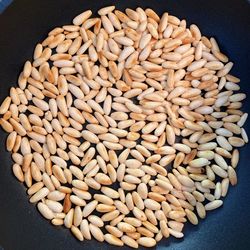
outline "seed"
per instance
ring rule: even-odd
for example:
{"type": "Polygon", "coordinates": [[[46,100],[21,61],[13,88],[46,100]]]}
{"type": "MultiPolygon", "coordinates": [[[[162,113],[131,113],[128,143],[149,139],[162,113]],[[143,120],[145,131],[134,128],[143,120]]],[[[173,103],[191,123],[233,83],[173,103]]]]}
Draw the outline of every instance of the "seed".
{"type": "Polygon", "coordinates": [[[184,144],[176,143],[172,146],[175,148],[175,149],[180,151],[181,152],[186,153],[184,154],[189,154],[191,151],[190,147],[184,144]]]}
{"type": "Polygon", "coordinates": [[[71,202],[70,204],[69,202],[69,207],[70,209],[71,205],[72,202],[74,204],[78,206],[85,206],[86,204],[86,202],[82,199],[75,195],[71,195],[70,198],[70,202],[71,202]]]}
{"type": "Polygon", "coordinates": [[[120,239],[115,236],[111,234],[106,234],[105,233],[104,238],[109,244],[118,246],[122,246],[124,245],[123,241],[120,240],[120,239]]]}
{"type": "Polygon", "coordinates": [[[222,178],[227,178],[228,176],[227,172],[220,167],[216,165],[212,165],[212,167],[211,167],[214,173],[222,178]]]}
{"type": "Polygon", "coordinates": [[[236,149],[234,149],[231,160],[231,164],[233,168],[236,168],[237,165],[239,160],[239,151],[236,149]]]}
{"type": "Polygon", "coordinates": [[[166,238],[170,237],[169,236],[169,230],[167,226],[166,221],[162,220],[160,222],[160,227],[162,235],[166,238]]]}
{"type": "Polygon", "coordinates": [[[138,248],[138,243],[132,238],[126,235],[124,235],[121,237],[121,241],[122,240],[124,244],[128,245],[130,247],[134,248],[138,248]]]}
{"type": "Polygon", "coordinates": [[[222,207],[223,201],[221,200],[215,200],[213,201],[212,201],[206,204],[205,207],[206,211],[213,210],[219,208],[221,205],[222,207]]]}
{"type": "Polygon", "coordinates": [[[64,223],[65,227],[70,228],[72,227],[73,221],[74,212],[74,208],[71,208],[67,214],[66,215],[64,219],[64,223]]]}
{"type": "Polygon", "coordinates": [[[244,113],[241,117],[240,119],[237,123],[238,126],[242,127],[247,119],[248,115],[247,113],[244,113]]]}
{"type": "Polygon", "coordinates": [[[12,132],[11,132],[7,138],[6,143],[6,147],[8,151],[12,151],[13,147],[14,148],[16,140],[17,133],[14,131],[12,132]]]}
{"type": "Polygon", "coordinates": [[[101,20],[104,28],[107,33],[110,34],[114,32],[114,28],[110,20],[105,16],[101,16],[101,20]]]}
{"type": "Polygon", "coordinates": [[[53,213],[46,204],[45,204],[41,202],[40,201],[37,205],[37,207],[39,211],[46,219],[51,220],[54,218],[54,214],[53,213]]]}
{"type": "Polygon", "coordinates": [[[248,144],[249,138],[248,140],[248,136],[244,128],[241,128],[241,134],[242,138],[246,144],[247,142],[248,144]]]}
{"type": "Polygon", "coordinates": [[[193,160],[190,162],[189,163],[190,166],[193,167],[202,167],[207,165],[211,162],[207,161],[209,160],[205,158],[200,158],[193,160]]]}
{"type": "Polygon", "coordinates": [[[145,206],[149,209],[154,210],[160,210],[161,206],[159,203],[151,199],[145,199],[144,202],[145,206]]]}
{"type": "Polygon", "coordinates": [[[64,225],[62,224],[64,223],[63,220],[58,218],[55,218],[51,220],[51,223],[56,226],[64,225]]]}
{"type": "Polygon", "coordinates": [[[0,114],[5,114],[8,110],[11,103],[11,98],[10,97],[6,97],[2,103],[0,107],[0,114]]]}
{"type": "Polygon", "coordinates": [[[217,137],[216,139],[218,144],[225,149],[229,151],[233,150],[232,149],[232,146],[231,146],[225,137],[221,136],[217,136],[217,137]]]}
{"type": "Polygon", "coordinates": [[[229,139],[228,140],[230,144],[234,147],[240,147],[244,146],[245,143],[243,139],[236,137],[229,137],[229,139]]]}
{"type": "Polygon", "coordinates": [[[109,6],[102,8],[98,10],[98,14],[101,16],[102,15],[106,15],[111,12],[115,9],[115,6],[109,6]]]}
{"type": "Polygon", "coordinates": [[[217,182],[215,188],[215,190],[214,195],[215,199],[220,199],[222,190],[221,185],[221,183],[219,182],[217,182]]]}
{"type": "Polygon", "coordinates": [[[73,222],[74,226],[77,226],[75,227],[79,226],[82,220],[82,211],[80,207],[81,206],[76,206],[74,210],[74,215],[73,222]]]}
{"type": "Polygon", "coordinates": [[[88,221],[85,219],[83,219],[80,226],[80,230],[84,238],[86,238],[88,240],[92,239],[91,238],[91,237],[88,221]]]}
{"type": "Polygon", "coordinates": [[[200,218],[204,219],[206,216],[206,212],[205,208],[203,204],[199,202],[197,202],[196,205],[196,209],[198,214],[200,218]]]}
{"type": "Polygon", "coordinates": [[[58,201],[63,200],[65,196],[65,194],[56,190],[54,191],[53,191],[49,193],[47,198],[51,200],[58,201]]]}
{"type": "Polygon", "coordinates": [[[194,186],[194,182],[188,177],[184,175],[178,175],[177,178],[179,182],[183,185],[188,187],[192,187],[194,186]]]}
{"type": "Polygon", "coordinates": [[[119,222],[117,225],[118,229],[119,229],[123,232],[130,233],[132,233],[136,231],[135,227],[134,227],[131,225],[127,223],[123,222],[119,222]]]}
{"type": "Polygon", "coordinates": [[[173,186],[169,183],[165,181],[158,179],[156,179],[156,184],[158,185],[165,190],[169,191],[173,190],[173,186]]]}
{"type": "Polygon", "coordinates": [[[102,185],[111,185],[112,183],[111,179],[106,175],[102,173],[98,173],[95,177],[95,180],[102,185]]]}
{"type": "Polygon", "coordinates": [[[137,240],[138,244],[139,244],[145,247],[152,247],[156,245],[156,241],[152,238],[146,237],[142,237],[137,240]]]}
{"type": "Polygon", "coordinates": [[[188,219],[193,225],[197,225],[198,224],[198,220],[196,216],[191,210],[187,209],[185,209],[186,214],[188,219]]]}
{"type": "Polygon", "coordinates": [[[44,185],[43,182],[38,182],[34,184],[28,189],[27,193],[30,195],[34,194],[35,193],[41,189],[44,185]]]}
{"type": "Polygon", "coordinates": [[[91,15],[93,13],[89,10],[87,11],[86,11],[80,14],[73,19],[73,24],[75,25],[79,25],[83,24],[91,15]]]}
{"type": "Polygon", "coordinates": [[[98,203],[98,202],[94,200],[92,201],[85,206],[82,213],[84,218],[85,217],[86,217],[91,214],[93,210],[95,210],[96,207],[98,203]]]}
{"type": "Polygon", "coordinates": [[[99,241],[102,242],[104,241],[104,236],[102,232],[99,228],[94,225],[90,223],[89,225],[89,229],[94,238],[99,241]]]}
{"type": "Polygon", "coordinates": [[[83,241],[84,240],[83,236],[81,232],[78,228],[79,227],[77,227],[73,225],[71,228],[71,231],[73,234],[79,241],[83,241]]]}
{"type": "Polygon", "coordinates": [[[115,210],[108,212],[104,214],[101,218],[104,222],[106,221],[110,221],[116,219],[118,217],[119,213],[119,212],[118,210],[115,210]]]}
{"type": "Polygon", "coordinates": [[[128,214],[129,212],[129,210],[125,204],[118,200],[114,202],[115,205],[119,211],[123,214],[128,214]]]}
{"type": "Polygon", "coordinates": [[[60,167],[64,169],[67,167],[67,163],[62,159],[59,157],[55,156],[51,156],[50,158],[52,162],[59,166],[60,167]]]}
{"type": "Polygon", "coordinates": [[[67,193],[64,199],[63,206],[63,211],[66,213],[68,213],[71,208],[71,201],[69,193],[68,195],[67,193]]]}
{"type": "Polygon", "coordinates": [[[174,230],[170,228],[168,228],[170,234],[176,238],[180,238],[184,237],[184,234],[181,232],[174,230]]]}
{"type": "Polygon", "coordinates": [[[48,207],[49,208],[54,212],[57,213],[61,213],[63,209],[63,206],[58,202],[50,200],[46,200],[45,203],[48,207]]]}
{"type": "Polygon", "coordinates": [[[21,165],[15,164],[14,164],[12,168],[12,170],[15,176],[20,182],[24,182],[24,175],[22,170],[20,166],[21,165]]]}
{"type": "MultiPolygon", "coordinates": [[[[26,131],[21,124],[20,124],[15,120],[13,118],[9,118],[11,119],[9,120],[14,129],[20,136],[24,136],[26,135],[26,131]]],[[[3,127],[3,122],[2,125],[3,127]]]]}
{"type": "Polygon", "coordinates": [[[48,189],[44,187],[44,188],[41,189],[30,198],[30,202],[33,203],[34,203],[44,198],[49,194],[49,190],[48,189]]]}
{"type": "Polygon", "coordinates": [[[223,157],[217,154],[215,154],[214,157],[214,159],[218,166],[219,165],[222,169],[227,170],[228,168],[228,166],[226,162],[223,157]]]}
{"type": "Polygon", "coordinates": [[[235,171],[234,168],[233,169],[230,165],[228,168],[228,174],[229,180],[231,184],[232,186],[233,184],[233,186],[237,184],[237,176],[235,171]]]}

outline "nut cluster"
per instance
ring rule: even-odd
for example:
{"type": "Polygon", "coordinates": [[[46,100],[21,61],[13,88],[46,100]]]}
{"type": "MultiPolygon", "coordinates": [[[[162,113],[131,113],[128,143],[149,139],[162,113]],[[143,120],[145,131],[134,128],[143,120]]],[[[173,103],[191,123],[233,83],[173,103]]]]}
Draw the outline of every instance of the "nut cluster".
{"type": "Polygon", "coordinates": [[[35,202],[40,213],[54,225],[63,225],[71,230],[79,241],[94,239],[119,246],[126,245],[135,248],[141,246],[152,247],[164,237],[167,238],[171,235],[177,238],[183,237],[183,227],[185,222],[189,221],[194,225],[198,224],[198,218],[205,219],[207,211],[220,207],[228,191],[229,184],[235,185],[237,181],[235,169],[239,160],[239,152],[237,148],[248,142],[247,135],[243,127],[248,115],[240,110],[245,94],[239,92],[239,78],[229,74],[233,64],[220,50],[215,39],[202,36],[198,27],[193,24],[187,28],[186,21],[165,13],[160,17],[151,9],[138,8],[134,10],[127,8],[124,13],[110,6],[98,10],[99,17],[91,17],[92,12],[88,10],[75,17],[72,25],[67,25],[53,29],[44,41],[36,45],[32,62],[27,61],[18,80],[18,87],[10,88],[10,96],[5,99],[0,107],[2,129],[9,133],[6,144],[7,150],[12,153],[14,176],[27,186],[31,204],[35,202]]]}

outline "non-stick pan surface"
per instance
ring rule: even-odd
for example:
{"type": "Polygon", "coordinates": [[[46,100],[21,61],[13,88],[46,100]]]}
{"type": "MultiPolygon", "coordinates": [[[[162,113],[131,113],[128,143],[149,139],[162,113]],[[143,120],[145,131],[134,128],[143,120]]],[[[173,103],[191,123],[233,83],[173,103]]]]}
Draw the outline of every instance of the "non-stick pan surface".
{"type": "MultiPolygon", "coordinates": [[[[250,111],[250,80],[250,55],[249,51],[250,37],[250,3],[246,0],[209,0],[205,1],[193,0],[171,0],[167,1],[151,0],[135,1],[131,0],[121,1],[92,0],[88,1],[82,0],[44,0],[40,1],[28,0],[16,0],[0,16],[0,102],[7,95],[10,87],[16,84],[18,75],[23,64],[27,59],[31,59],[35,44],[41,41],[45,38],[48,31],[55,27],[70,23],[73,17],[86,9],[90,9],[94,12],[101,7],[115,3],[117,8],[123,10],[127,7],[134,8],[140,6],[145,8],[150,7],[160,14],[165,11],[187,20],[188,24],[195,23],[199,26],[203,34],[216,37],[223,52],[228,55],[235,64],[232,73],[241,78],[241,90],[249,95],[244,104],[244,111],[250,111]]],[[[95,240],[80,242],[70,235],[70,232],[62,227],[55,227],[42,217],[33,205],[29,203],[25,188],[13,177],[11,169],[12,161],[9,153],[5,152],[5,143],[6,135],[1,129],[0,135],[0,245],[6,250],[33,250],[104,249],[119,249],[104,243],[100,243],[95,240]]],[[[250,191],[250,149],[249,145],[240,150],[241,156],[238,168],[238,185],[231,188],[222,208],[208,214],[207,218],[197,226],[185,225],[185,239],[177,240],[172,237],[159,243],[157,249],[208,250],[216,249],[227,250],[240,249],[238,250],[250,249],[250,191]]],[[[249,135],[249,120],[246,125],[249,135]]]]}

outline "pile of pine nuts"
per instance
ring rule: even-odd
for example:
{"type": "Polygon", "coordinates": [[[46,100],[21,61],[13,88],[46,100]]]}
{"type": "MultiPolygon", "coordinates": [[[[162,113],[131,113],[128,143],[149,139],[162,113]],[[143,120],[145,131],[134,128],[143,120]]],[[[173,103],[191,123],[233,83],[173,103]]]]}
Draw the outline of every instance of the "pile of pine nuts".
{"type": "Polygon", "coordinates": [[[183,237],[183,225],[188,221],[195,225],[199,223],[197,218],[204,219],[207,211],[221,207],[228,190],[229,184],[234,185],[238,182],[235,169],[239,160],[239,152],[237,148],[248,142],[247,134],[243,127],[248,115],[240,110],[245,94],[240,92],[239,79],[229,73],[233,64],[220,50],[215,39],[202,36],[198,27],[193,24],[188,28],[185,21],[166,13],[160,17],[151,9],[138,8],[134,10],[127,8],[124,13],[111,6],[98,10],[98,17],[91,17],[92,12],[88,10],[75,17],[72,25],[67,25],[53,29],[42,43],[36,44],[32,61],[25,62],[23,70],[18,79],[18,87],[11,87],[9,95],[0,106],[0,122],[3,129],[9,133],[6,144],[7,150],[12,153],[14,176],[27,186],[30,203],[36,203],[40,213],[54,225],[63,225],[71,230],[74,236],[80,241],[94,239],[119,246],[126,245],[134,248],[155,246],[163,237],[167,238],[171,235],[177,238],[183,237]]]}

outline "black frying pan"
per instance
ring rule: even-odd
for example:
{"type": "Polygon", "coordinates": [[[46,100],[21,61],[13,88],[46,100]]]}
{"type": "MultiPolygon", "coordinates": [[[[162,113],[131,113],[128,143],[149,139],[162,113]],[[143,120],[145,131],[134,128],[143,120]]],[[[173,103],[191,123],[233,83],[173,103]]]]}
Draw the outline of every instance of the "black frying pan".
{"type": "MultiPolygon", "coordinates": [[[[249,51],[250,35],[250,3],[246,0],[210,0],[204,1],[192,0],[171,0],[167,1],[155,0],[134,1],[130,0],[123,1],[97,0],[90,1],[78,0],[71,1],[63,0],[45,0],[41,1],[23,0],[15,0],[0,17],[0,101],[7,95],[10,87],[16,84],[19,73],[24,61],[31,59],[35,44],[44,39],[49,30],[55,27],[70,23],[73,17],[86,9],[90,9],[94,12],[101,7],[116,3],[117,8],[123,10],[127,7],[133,8],[140,6],[145,8],[150,7],[160,14],[165,10],[181,18],[185,18],[189,24],[196,23],[204,34],[208,36],[215,36],[219,43],[222,51],[226,53],[235,64],[232,73],[241,78],[241,87],[243,92],[250,94],[249,80],[250,72],[250,55],[249,51]]],[[[12,163],[10,154],[5,151],[5,141],[6,135],[1,129],[0,152],[0,245],[6,250],[37,250],[96,249],[119,249],[104,243],[100,243],[94,240],[80,243],[71,236],[69,231],[61,227],[56,227],[49,224],[28,201],[26,190],[22,184],[18,183],[12,175],[11,167],[12,163]]],[[[183,249],[188,250],[225,249],[229,250],[238,249],[250,249],[250,239],[249,235],[250,229],[250,196],[249,192],[250,180],[249,145],[241,149],[241,159],[238,168],[238,186],[231,188],[222,208],[208,214],[207,218],[197,226],[185,225],[185,238],[181,240],[172,238],[162,241],[158,244],[158,249],[183,249]]],[[[245,111],[250,110],[250,100],[249,95],[244,106],[245,111]]],[[[246,126],[249,134],[249,120],[246,126]]]]}

